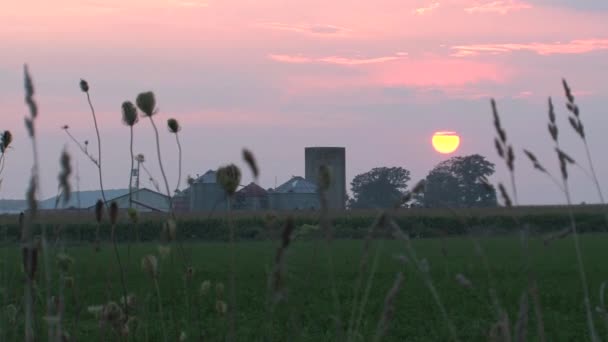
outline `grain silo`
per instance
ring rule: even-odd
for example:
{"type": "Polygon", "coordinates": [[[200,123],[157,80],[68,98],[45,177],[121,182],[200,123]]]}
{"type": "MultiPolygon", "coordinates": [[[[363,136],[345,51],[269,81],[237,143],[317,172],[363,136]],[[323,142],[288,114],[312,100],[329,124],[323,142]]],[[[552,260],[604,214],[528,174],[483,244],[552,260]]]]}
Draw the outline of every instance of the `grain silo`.
{"type": "Polygon", "coordinates": [[[328,169],[331,176],[331,182],[327,194],[328,205],[329,209],[337,209],[341,210],[345,209],[346,195],[345,154],[345,148],[341,147],[307,147],[305,150],[305,177],[309,182],[317,183],[320,166],[325,165],[328,169]]]}
{"type": "Polygon", "coordinates": [[[195,180],[191,187],[190,196],[190,209],[193,211],[224,211],[228,209],[228,200],[225,192],[217,181],[217,175],[216,171],[210,170],[195,180]]]}

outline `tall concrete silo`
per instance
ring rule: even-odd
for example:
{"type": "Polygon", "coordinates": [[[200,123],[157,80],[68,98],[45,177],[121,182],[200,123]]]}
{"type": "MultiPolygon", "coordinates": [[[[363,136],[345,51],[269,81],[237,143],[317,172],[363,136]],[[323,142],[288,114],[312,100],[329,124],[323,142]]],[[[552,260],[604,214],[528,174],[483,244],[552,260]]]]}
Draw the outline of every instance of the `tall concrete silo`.
{"type": "Polygon", "coordinates": [[[328,169],[331,176],[331,183],[327,193],[328,205],[329,209],[337,209],[341,210],[345,208],[346,194],[345,156],[345,148],[341,147],[307,147],[305,150],[305,178],[310,181],[316,184],[318,179],[320,166],[325,165],[328,169]]]}

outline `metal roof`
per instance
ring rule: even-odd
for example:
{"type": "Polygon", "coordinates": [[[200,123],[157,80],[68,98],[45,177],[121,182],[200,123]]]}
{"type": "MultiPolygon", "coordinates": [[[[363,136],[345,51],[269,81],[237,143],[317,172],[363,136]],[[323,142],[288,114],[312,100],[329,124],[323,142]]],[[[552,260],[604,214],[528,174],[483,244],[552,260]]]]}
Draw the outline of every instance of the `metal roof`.
{"type": "Polygon", "coordinates": [[[217,183],[217,172],[213,170],[209,170],[201,176],[196,179],[194,183],[204,183],[213,184],[217,183]]]}
{"type": "Polygon", "coordinates": [[[279,186],[275,190],[274,188],[274,192],[283,193],[317,193],[317,188],[315,184],[299,176],[293,176],[290,180],[279,186]]]}
{"type": "Polygon", "coordinates": [[[267,195],[267,191],[252,181],[251,183],[239,190],[236,194],[247,197],[262,197],[267,195]]]}

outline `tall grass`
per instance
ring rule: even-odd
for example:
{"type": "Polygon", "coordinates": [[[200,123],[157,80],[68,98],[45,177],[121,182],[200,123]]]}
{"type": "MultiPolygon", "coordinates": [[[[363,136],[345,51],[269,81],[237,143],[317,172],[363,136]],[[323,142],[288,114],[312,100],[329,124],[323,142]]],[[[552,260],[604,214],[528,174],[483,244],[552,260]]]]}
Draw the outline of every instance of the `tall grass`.
{"type": "MultiPolygon", "coordinates": [[[[236,214],[230,211],[225,216],[228,241],[228,277],[228,304],[224,300],[224,285],[216,282],[216,296],[210,312],[206,312],[211,284],[209,280],[202,282],[199,295],[192,299],[192,285],[197,275],[177,236],[177,217],[170,199],[168,217],[163,217],[164,227],[162,232],[169,242],[177,239],[184,263],[183,272],[173,269],[173,259],[169,245],[159,247],[160,262],[156,255],[146,252],[140,266],[148,277],[151,295],[144,297],[144,305],[138,307],[134,303],[135,294],[129,293],[131,273],[130,244],[126,264],[121,257],[118,242],[120,211],[114,201],[109,206],[110,236],[121,289],[117,290],[110,284],[114,269],[108,264],[108,282],[94,285],[107,292],[105,305],[89,307],[90,313],[98,315],[100,340],[129,340],[141,335],[151,339],[184,340],[193,334],[193,326],[198,325],[199,339],[212,339],[218,335],[234,342],[243,336],[242,327],[248,323],[239,316],[237,288],[248,285],[237,281],[237,237],[236,214]],[[217,326],[206,326],[204,322],[211,313],[222,319],[213,321],[217,326]],[[186,307],[185,314],[176,308],[182,305],[186,307]],[[121,299],[116,303],[117,291],[121,299]],[[162,336],[154,336],[159,329],[162,336]]],[[[441,283],[434,275],[428,258],[417,250],[412,239],[398,223],[397,210],[378,213],[359,243],[361,250],[347,290],[338,287],[337,275],[342,271],[335,259],[333,243],[335,227],[327,203],[326,193],[332,181],[328,168],[321,167],[317,183],[321,210],[316,214],[315,223],[323,235],[324,257],[319,265],[327,270],[324,281],[331,300],[324,309],[321,319],[332,319],[333,331],[325,333],[333,340],[348,341],[379,341],[390,337],[390,327],[398,316],[399,302],[406,296],[419,295],[409,292],[408,273],[417,274],[438,313],[439,321],[450,340],[459,341],[464,333],[457,324],[460,320],[454,315],[460,308],[449,305],[441,283]],[[388,236],[387,229],[401,242],[400,267],[388,289],[381,289],[378,282],[385,245],[377,236],[388,236]],[[367,312],[381,290],[384,295],[377,319],[370,325],[367,312]]],[[[27,196],[29,208],[21,226],[24,281],[23,307],[24,321],[23,338],[27,341],[39,340],[44,327],[36,325],[44,316],[49,340],[67,339],[66,315],[75,314],[76,331],[85,322],[79,318],[87,296],[75,292],[77,275],[71,274],[68,265],[72,262],[57,233],[54,247],[61,246],[61,252],[55,255],[59,272],[52,274],[52,253],[43,227],[40,242],[36,242],[34,229],[37,218],[38,158],[34,123],[38,113],[32,80],[26,67],[24,71],[26,100],[30,112],[25,124],[32,142],[34,161],[27,196]],[[45,270],[46,289],[37,288],[36,279],[38,264],[45,270]],[[65,308],[66,296],[63,291],[71,291],[76,308],[65,308]],[[60,279],[56,297],[50,289],[54,275],[60,279]],[[46,315],[35,310],[37,301],[46,303],[46,315]]],[[[496,315],[484,329],[489,331],[489,340],[524,341],[531,335],[529,314],[530,304],[534,305],[538,340],[545,341],[545,333],[537,280],[530,266],[531,257],[528,248],[530,233],[526,224],[514,211],[509,211],[516,225],[524,231],[523,258],[527,284],[518,299],[504,307],[517,307],[512,323],[507,309],[502,306],[496,293],[496,282],[479,241],[473,237],[475,253],[480,259],[488,278],[491,303],[482,303],[495,310],[496,315]]],[[[287,253],[301,237],[297,235],[299,222],[296,216],[286,218],[267,279],[269,299],[268,321],[272,338],[284,338],[274,335],[275,322],[279,317],[273,309],[277,303],[283,302],[289,318],[281,317],[291,325],[285,331],[296,331],[292,339],[305,339],[305,327],[297,326],[299,308],[293,305],[304,301],[291,299],[304,293],[288,296],[288,288],[293,282],[287,265],[287,253]]],[[[562,179],[555,178],[529,149],[523,151],[535,168],[547,175],[564,192],[575,250],[577,268],[584,297],[586,323],[591,342],[601,341],[594,322],[588,280],[569,188],[568,167],[577,163],[558,143],[558,131],[552,105],[550,101],[549,131],[554,142],[562,179]]],[[[160,135],[152,116],[157,113],[155,96],[151,91],[137,95],[136,105],[126,100],[122,105],[123,122],[130,128],[131,171],[136,159],[133,152],[133,129],[138,117],[136,106],[150,121],[155,135],[158,160],[167,195],[172,196],[161,158],[160,135]]],[[[519,202],[514,169],[515,151],[501,124],[495,102],[491,101],[496,133],[495,145],[509,172],[511,195],[502,183],[498,188],[507,207],[517,207],[519,202]]],[[[99,257],[103,230],[103,210],[108,204],[103,193],[100,134],[87,82],[81,81],[81,90],[86,93],[97,133],[98,151],[97,159],[64,128],[67,134],[97,166],[103,200],[96,205],[95,244],[99,257]]],[[[591,159],[577,105],[564,80],[571,125],[583,139],[590,170],[602,202],[603,198],[591,159]]],[[[228,197],[230,209],[241,179],[241,170],[232,163],[218,169],[217,179],[228,197]]],[[[61,157],[61,170],[58,181],[63,201],[69,201],[71,168],[69,155],[65,151],[61,157]]],[[[446,278],[472,291],[478,290],[462,270],[452,276],[447,266],[448,253],[442,248],[446,278]]],[[[182,148],[178,134],[180,127],[176,119],[168,119],[167,124],[170,133],[175,135],[179,156],[176,192],[180,188],[182,168],[182,148]]],[[[257,182],[259,170],[255,157],[245,148],[242,155],[257,182]]],[[[138,214],[132,207],[132,181],[129,177],[129,214],[133,224],[138,224],[138,214]]],[[[10,136],[1,139],[0,171],[4,162],[4,153],[10,142],[10,136]]],[[[604,295],[606,283],[600,287],[600,304],[596,311],[606,314],[604,295]]],[[[400,201],[407,203],[421,186],[417,186],[400,201]]],[[[465,221],[465,230],[471,235],[472,227],[465,221]]],[[[608,315],[603,315],[605,320],[608,328],[608,315]]]]}

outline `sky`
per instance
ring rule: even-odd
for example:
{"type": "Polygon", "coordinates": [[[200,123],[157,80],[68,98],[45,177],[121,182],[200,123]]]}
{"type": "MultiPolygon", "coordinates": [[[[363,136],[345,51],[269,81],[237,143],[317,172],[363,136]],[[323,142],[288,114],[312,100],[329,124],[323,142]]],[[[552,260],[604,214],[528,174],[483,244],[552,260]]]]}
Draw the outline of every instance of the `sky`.
{"type": "MultiPolygon", "coordinates": [[[[603,151],[608,120],[608,2],[601,0],[381,0],[371,1],[349,0],[54,0],[0,1],[0,129],[13,131],[14,145],[8,152],[0,190],[0,198],[24,198],[32,163],[32,148],[22,121],[27,112],[23,99],[23,64],[28,63],[34,81],[40,112],[36,125],[40,153],[41,199],[56,195],[60,151],[69,150],[79,181],[72,177],[73,188],[98,189],[96,169],[60,128],[66,123],[78,141],[89,140],[89,149],[95,153],[97,146],[92,118],[84,95],[77,86],[81,77],[88,81],[101,132],[104,187],[128,188],[130,161],[128,128],[121,123],[121,103],[148,89],[156,93],[159,112],[154,118],[160,127],[161,153],[172,190],[177,184],[178,154],[174,136],[166,130],[166,120],[173,116],[184,126],[180,134],[183,150],[183,179],[232,162],[242,167],[244,184],[253,179],[240,156],[243,147],[253,150],[261,169],[260,184],[268,189],[304,172],[304,148],[308,146],[341,146],[346,148],[347,181],[377,166],[400,166],[412,171],[412,184],[448,157],[432,150],[431,138],[434,131],[455,131],[461,135],[461,146],[455,155],[481,154],[496,164],[497,171],[490,181],[508,183],[508,173],[495,151],[490,98],[496,98],[503,125],[516,151],[515,171],[520,204],[559,204],[565,201],[550,179],[534,170],[521,152],[524,147],[534,152],[545,166],[557,175],[559,170],[547,129],[547,98],[551,96],[555,104],[562,147],[588,170],[583,145],[568,124],[561,78],[565,77],[573,88],[602,187],[608,190],[608,157],[603,151]]],[[[147,168],[160,180],[153,129],[148,119],[141,118],[135,129],[135,152],[145,154],[147,168]]],[[[597,193],[591,180],[577,167],[570,172],[574,202],[598,202],[597,193]]],[[[152,187],[144,177],[141,185],[152,187]]]]}

